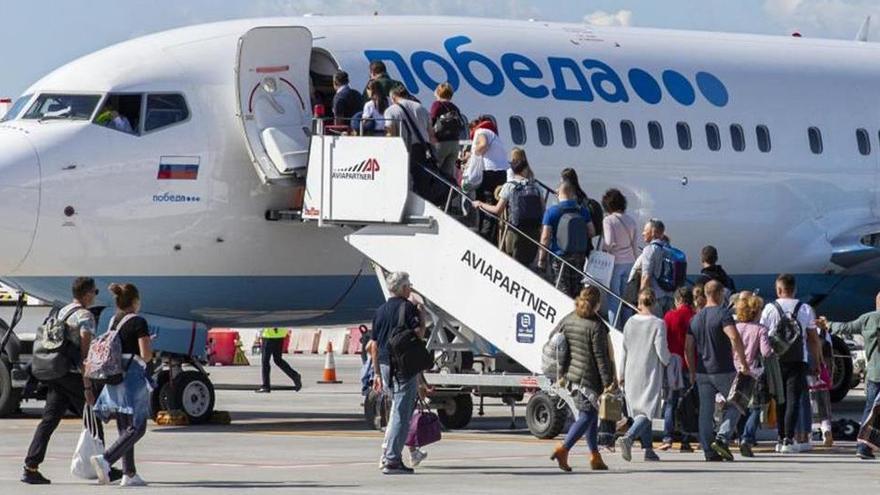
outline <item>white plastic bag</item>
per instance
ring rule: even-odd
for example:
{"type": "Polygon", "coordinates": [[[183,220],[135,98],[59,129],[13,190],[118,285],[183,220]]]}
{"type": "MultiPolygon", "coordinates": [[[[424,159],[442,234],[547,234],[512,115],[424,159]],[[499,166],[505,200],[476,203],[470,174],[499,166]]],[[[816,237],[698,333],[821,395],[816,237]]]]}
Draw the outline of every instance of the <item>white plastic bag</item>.
{"type": "Polygon", "coordinates": [[[82,479],[91,480],[97,479],[97,475],[90,461],[91,457],[103,454],[104,450],[103,442],[99,439],[97,425],[97,420],[90,406],[86,405],[83,418],[84,427],[76,446],[71,462],[70,469],[72,474],[77,477],[82,479]]]}
{"type": "Polygon", "coordinates": [[[472,153],[462,173],[462,189],[466,192],[470,192],[475,190],[480,187],[483,179],[484,165],[484,158],[472,153]]]}
{"type": "MultiPolygon", "coordinates": [[[[614,265],[614,255],[604,252],[598,250],[594,250],[586,261],[584,269],[585,273],[589,275],[595,280],[607,287],[610,286],[614,265]]],[[[589,284],[589,280],[585,277],[582,283],[589,284]]]]}

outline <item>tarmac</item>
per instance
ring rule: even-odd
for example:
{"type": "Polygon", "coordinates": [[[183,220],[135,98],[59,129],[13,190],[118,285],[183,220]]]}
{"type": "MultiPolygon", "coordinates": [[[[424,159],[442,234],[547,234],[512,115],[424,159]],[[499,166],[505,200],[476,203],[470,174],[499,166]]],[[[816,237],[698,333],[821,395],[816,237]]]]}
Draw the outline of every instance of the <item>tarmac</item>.
{"type": "MultiPolygon", "coordinates": [[[[150,486],[136,489],[140,493],[190,494],[265,493],[341,494],[454,493],[497,494],[570,493],[590,491],[596,493],[675,493],[806,494],[842,489],[850,493],[876,493],[880,486],[880,461],[858,461],[852,442],[837,442],[832,449],[816,447],[813,452],[788,456],[772,453],[772,443],[764,444],[756,458],[728,463],[705,463],[701,454],[660,453],[661,463],[645,463],[640,449],[634,449],[633,462],[624,462],[617,453],[604,453],[609,472],[590,472],[583,441],[572,452],[573,473],[562,473],[548,457],[556,442],[536,439],[529,434],[522,416],[510,430],[509,409],[495,399],[487,399],[484,417],[475,416],[467,430],[444,432],[443,441],[425,448],[429,456],[412,476],[384,476],[378,468],[382,433],[369,429],[362,417],[359,375],[360,359],[355,356],[336,356],[341,385],[317,385],[323,365],[323,356],[294,356],[287,358],[304,376],[303,391],[276,390],[267,395],[256,395],[246,386],[259,384],[259,356],[251,357],[252,366],[208,368],[217,387],[217,408],[231,413],[232,424],[161,428],[151,422],[147,433],[136,449],[138,471],[150,486]]],[[[31,487],[18,482],[23,458],[40,413],[40,402],[24,403],[22,416],[0,421],[0,494],[97,494],[120,489],[74,478],[68,469],[81,424],[77,418],[65,419],[53,438],[42,472],[54,482],[51,486],[31,487]]],[[[855,389],[842,403],[834,405],[836,415],[856,418],[862,406],[863,392],[855,389]]],[[[290,385],[276,368],[272,375],[277,385],[290,385]]],[[[516,410],[521,416],[525,410],[523,404],[516,410]]]]}

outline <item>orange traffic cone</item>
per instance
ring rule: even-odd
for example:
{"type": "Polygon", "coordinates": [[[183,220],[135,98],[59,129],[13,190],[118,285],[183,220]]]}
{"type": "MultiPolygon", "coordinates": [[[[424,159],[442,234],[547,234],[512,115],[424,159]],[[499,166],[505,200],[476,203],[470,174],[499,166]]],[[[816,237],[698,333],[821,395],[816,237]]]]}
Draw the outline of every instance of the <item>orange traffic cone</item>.
{"type": "Polygon", "coordinates": [[[332,346],[332,342],[328,341],[326,349],[326,357],[322,380],[320,380],[316,383],[323,384],[339,384],[343,383],[342,381],[337,379],[333,347],[332,346]]]}

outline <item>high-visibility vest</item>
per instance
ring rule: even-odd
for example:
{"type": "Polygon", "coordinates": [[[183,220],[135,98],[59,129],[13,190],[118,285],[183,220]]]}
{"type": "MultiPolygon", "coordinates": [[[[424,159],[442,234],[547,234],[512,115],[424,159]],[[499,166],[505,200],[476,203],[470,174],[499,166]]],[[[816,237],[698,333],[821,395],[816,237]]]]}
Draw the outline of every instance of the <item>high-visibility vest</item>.
{"type": "Polygon", "coordinates": [[[262,338],[267,339],[278,339],[285,338],[289,332],[287,328],[279,328],[264,328],[262,332],[262,338]]]}

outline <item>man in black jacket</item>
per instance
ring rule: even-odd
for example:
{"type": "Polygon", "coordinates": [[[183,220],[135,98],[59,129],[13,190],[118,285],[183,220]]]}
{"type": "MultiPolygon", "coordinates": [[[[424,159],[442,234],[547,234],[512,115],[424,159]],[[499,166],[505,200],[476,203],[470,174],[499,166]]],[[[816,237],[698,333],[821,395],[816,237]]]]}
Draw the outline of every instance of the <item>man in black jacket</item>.
{"type": "Polygon", "coordinates": [[[721,265],[717,264],[718,258],[718,253],[716,248],[711,245],[706,245],[701,252],[701,259],[702,267],[701,274],[697,279],[696,283],[705,285],[711,280],[715,280],[722,284],[729,292],[728,295],[736,292],[735,283],[725,271],[721,265]]]}
{"type": "Polygon", "coordinates": [[[351,125],[351,120],[354,115],[362,111],[363,105],[363,101],[361,95],[349,86],[349,74],[340,70],[335,73],[333,77],[333,84],[336,91],[332,104],[332,110],[336,125],[351,125]]]}

